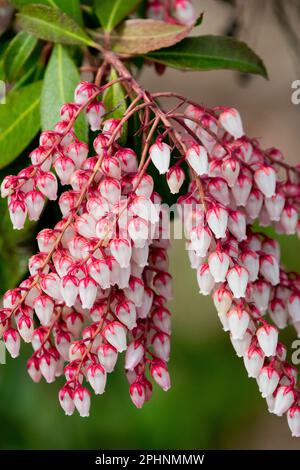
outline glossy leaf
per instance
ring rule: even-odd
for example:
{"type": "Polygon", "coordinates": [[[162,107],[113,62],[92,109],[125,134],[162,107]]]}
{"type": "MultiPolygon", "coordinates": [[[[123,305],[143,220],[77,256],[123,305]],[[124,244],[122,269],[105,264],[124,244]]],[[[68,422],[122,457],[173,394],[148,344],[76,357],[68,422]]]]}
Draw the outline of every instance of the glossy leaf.
{"type": "Polygon", "coordinates": [[[267,78],[267,72],[263,62],[260,57],[243,42],[237,40],[229,37],[208,35],[207,36],[193,37],[187,38],[174,46],[166,48],[147,54],[147,58],[168,66],[180,69],[189,70],[200,70],[229,69],[236,70],[243,72],[257,74],[267,78]]]}
{"type": "Polygon", "coordinates": [[[54,42],[73,45],[92,45],[93,41],[89,38],[83,29],[70,17],[56,8],[49,7],[44,5],[28,5],[17,14],[17,23],[20,28],[44,40],[54,42]]]}
{"type": "Polygon", "coordinates": [[[25,6],[35,4],[42,4],[50,7],[57,8],[63,11],[71,17],[80,24],[82,24],[82,15],[80,7],[80,0],[10,0],[17,8],[22,8],[25,6]]]}
{"type": "Polygon", "coordinates": [[[141,2],[141,0],[94,0],[94,6],[96,14],[101,24],[106,31],[110,31],[113,29],[125,18],[134,10],[136,9],[141,2]]]}
{"type": "Polygon", "coordinates": [[[3,168],[13,161],[27,146],[35,136],[40,128],[40,117],[39,108],[40,106],[41,82],[36,82],[25,87],[16,90],[12,90],[6,97],[6,105],[0,107],[0,146],[1,150],[0,157],[0,168],[3,168]]]}
{"type": "Polygon", "coordinates": [[[6,77],[9,82],[14,82],[18,80],[23,71],[24,66],[33,52],[36,46],[38,41],[36,37],[24,31],[21,31],[13,38],[6,50],[4,56],[4,69],[6,77]]]}
{"type": "MultiPolygon", "coordinates": [[[[80,76],[76,66],[66,49],[61,45],[56,45],[53,50],[51,57],[46,70],[43,85],[41,100],[41,115],[42,127],[44,130],[53,129],[55,125],[60,119],[60,108],[64,103],[73,101],[74,97],[74,91],[76,86],[80,80],[80,76]]],[[[86,141],[88,132],[88,126],[83,114],[76,122],[75,131],[79,139],[86,141]]]]}
{"type": "Polygon", "coordinates": [[[132,20],[127,20],[110,36],[113,50],[119,53],[130,54],[143,54],[164,47],[168,47],[173,45],[180,41],[188,35],[193,26],[187,26],[175,24],[171,24],[160,21],[149,19],[136,19],[132,20]]]}
{"type": "MultiPolygon", "coordinates": [[[[120,119],[122,118],[127,108],[126,101],[126,94],[123,87],[121,83],[117,83],[112,86],[105,91],[103,99],[106,108],[107,114],[107,119],[113,118],[120,119]]],[[[123,128],[123,130],[121,138],[120,143],[124,144],[126,142],[127,130],[128,127],[126,122],[123,128]]],[[[117,79],[117,74],[113,69],[110,75],[109,81],[117,79]]]]}

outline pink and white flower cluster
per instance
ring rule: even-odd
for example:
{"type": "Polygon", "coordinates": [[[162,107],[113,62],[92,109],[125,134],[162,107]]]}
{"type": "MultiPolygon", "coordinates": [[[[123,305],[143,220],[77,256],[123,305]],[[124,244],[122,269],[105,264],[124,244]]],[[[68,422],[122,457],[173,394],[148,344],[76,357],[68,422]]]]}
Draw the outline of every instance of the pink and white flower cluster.
{"type": "MultiPolygon", "coordinates": [[[[39,218],[46,199],[56,200],[58,184],[71,186],[58,197],[62,218],[53,229],[44,229],[37,236],[39,252],[29,260],[30,277],[5,294],[0,315],[0,333],[12,357],[18,357],[21,339],[32,344],[34,352],[28,363],[28,372],[35,382],[43,376],[47,382],[53,382],[57,376],[65,375],[66,382],[58,395],[61,405],[68,416],[76,408],[81,416],[89,416],[90,393],[83,383],[84,378],[97,395],[104,392],[108,373],[113,371],[119,354],[125,351],[125,367],[132,402],[139,408],[151,397],[151,378],[164,390],[170,389],[170,378],[167,365],[170,353],[171,315],[165,304],[172,296],[168,260],[169,234],[162,223],[165,213],[160,194],[154,191],[154,181],[146,171],[151,161],[166,181],[171,193],[179,195],[178,204],[184,206],[184,224],[191,267],[196,270],[200,293],[211,294],[224,330],[229,332],[232,344],[238,356],[242,357],[249,377],[255,378],[271,412],[280,416],[286,413],[293,436],[300,436],[300,392],[297,386],[297,370],[286,361],[287,349],[278,339],[278,332],[292,323],[300,336],[300,275],[287,272],[281,264],[279,243],[252,226],[274,227],[277,233],[300,235],[299,215],[300,199],[300,169],[290,167],[277,149],[262,150],[258,141],[245,135],[240,115],[235,109],[221,107],[210,109],[190,103],[184,114],[178,111],[187,100],[177,96],[180,104],[166,114],[154,99],[159,96],[175,98],[176,94],[147,94],[132,78],[129,92],[137,95],[121,119],[108,119],[100,96],[107,84],[101,87],[83,81],[76,89],[74,103],[65,104],[61,110],[61,120],[52,131],[42,132],[39,147],[31,155],[32,164],[16,176],[7,176],[1,185],[2,196],[7,197],[12,223],[16,229],[23,228],[27,215],[32,221],[39,218]],[[140,159],[132,148],[122,147],[119,142],[124,126],[135,112],[140,120],[143,146],[140,159]],[[87,145],[77,139],[74,130],[75,119],[84,112],[95,135],[92,156],[87,145]],[[182,188],[188,170],[191,182],[185,194],[182,188]],[[150,120],[149,108],[156,117],[150,120]]],[[[128,79],[121,62],[117,67],[121,79],[128,79]]],[[[184,0],[171,2],[173,6],[190,4],[184,0]]],[[[161,2],[152,1],[152,7],[161,2]]]]}
{"type": "Polygon", "coordinates": [[[51,169],[55,171],[60,183],[72,187],[60,195],[59,204],[63,219],[52,229],[44,229],[37,236],[39,252],[29,259],[30,277],[4,295],[3,304],[0,314],[0,332],[12,357],[19,356],[21,339],[32,344],[34,351],[27,365],[29,375],[37,383],[42,377],[50,383],[63,374],[67,380],[59,394],[60,403],[66,414],[71,415],[76,407],[81,416],[89,416],[90,393],[83,385],[84,377],[96,394],[102,394],[105,390],[107,374],[113,371],[119,355],[125,351],[125,368],[130,386],[130,397],[138,409],[151,397],[152,387],[146,371],[163,390],[169,390],[170,380],[167,365],[170,352],[170,313],[165,304],[171,296],[171,277],[168,271],[168,254],[169,240],[164,240],[160,225],[160,196],[154,192],[152,179],[143,168],[139,171],[137,156],[132,149],[121,147],[118,142],[122,129],[122,122],[115,119],[103,119],[105,110],[99,98],[102,90],[91,83],[81,82],[76,89],[74,103],[65,104],[61,110],[61,120],[52,131],[41,133],[39,148],[30,154],[32,164],[16,176],[9,176],[2,182],[2,196],[10,198],[8,204],[14,228],[22,229],[27,215],[32,220],[37,220],[41,213],[46,197],[53,200],[57,197],[57,179],[51,169]],[[77,139],[74,130],[75,119],[84,109],[93,132],[102,129],[93,141],[94,152],[90,157],[87,145],[77,139]]]}
{"type": "MultiPolygon", "coordinates": [[[[188,250],[192,268],[196,270],[200,293],[204,295],[211,294],[224,330],[229,332],[232,344],[238,356],[243,358],[248,375],[256,379],[262,396],[266,398],[269,411],[280,416],[286,413],[293,436],[300,437],[300,392],[296,385],[298,371],[286,361],[287,348],[278,341],[278,332],[291,323],[300,334],[300,276],[294,273],[287,273],[280,264],[280,247],[278,242],[261,233],[255,232],[251,227],[255,221],[262,227],[274,225],[277,233],[292,234],[299,233],[299,220],[300,174],[298,170],[289,168],[279,151],[275,149],[264,151],[260,148],[257,140],[248,138],[244,133],[240,116],[236,110],[220,108],[210,111],[191,105],[186,110],[185,124],[192,131],[188,134],[192,137],[185,158],[196,176],[186,195],[179,198],[180,204],[190,204],[189,216],[185,220],[185,229],[188,240],[188,250]],[[201,192],[196,178],[201,179],[201,192]]],[[[178,183],[175,193],[185,177],[176,165],[168,171],[170,190],[178,183]]]]}
{"type": "Polygon", "coordinates": [[[171,23],[176,23],[186,25],[188,26],[193,24],[196,20],[196,16],[194,8],[191,0],[148,0],[147,5],[147,16],[152,19],[159,20],[171,23]]]}

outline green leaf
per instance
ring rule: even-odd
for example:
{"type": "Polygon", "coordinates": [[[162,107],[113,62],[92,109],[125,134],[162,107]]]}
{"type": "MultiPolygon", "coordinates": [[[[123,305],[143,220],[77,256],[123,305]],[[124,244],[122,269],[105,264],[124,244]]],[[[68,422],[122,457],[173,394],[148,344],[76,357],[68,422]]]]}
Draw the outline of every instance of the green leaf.
{"type": "Polygon", "coordinates": [[[4,59],[4,70],[8,81],[13,82],[17,81],[23,73],[23,68],[26,63],[33,52],[36,46],[38,41],[36,37],[24,31],[20,32],[13,38],[5,52],[4,59]]]}
{"type": "Polygon", "coordinates": [[[113,29],[125,18],[134,10],[136,9],[141,2],[141,0],[94,0],[94,6],[96,14],[101,24],[106,31],[110,31],[113,29]]]}
{"type": "MultiPolygon", "coordinates": [[[[126,99],[126,94],[123,87],[122,87],[121,83],[117,83],[110,87],[104,92],[103,101],[105,105],[107,114],[107,118],[112,118],[121,119],[123,116],[127,108],[126,99]]],[[[120,141],[121,144],[125,144],[127,136],[127,131],[128,127],[126,122],[123,128],[123,132],[120,141]]],[[[116,72],[113,69],[110,74],[109,81],[116,80],[118,77],[116,72]]]]}
{"type": "MultiPolygon", "coordinates": [[[[60,45],[55,45],[45,73],[41,98],[41,120],[43,130],[53,129],[55,125],[60,119],[60,108],[64,103],[73,101],[74,97],[74,90],[80,79],[79,73],[74,62],[66,49],[60,45]]],[[[87,141],[88,129],[87,122],[83,113],[78,119],[75,126],[75,131],[79,139],[87,141]]]]}
{"type": "Polygon", "coordinates": [[[37,133],[40,128],[40,115],[39,111],[41,90],[42,82],[36,82],[25,87],[16,90],[12,90],[7,96],[5,105],[0,106],[0,146],[1,150],[0,157],[0,168],[3,168],[13,161],[28,145],[37,133]]]}
{"type": "Polygon", "coordinates": [[[83,24],[82,15],[80,7],[80,0],[10,0],[17,8],[22,8],[25,6],[35,4],[41,4],[55,8],[58,8],[63,11],[71,17],[81,25],[83,24]]]}
{"type": "Polygon", "coordinates": [[[93,41],[87,35],[83,29],[70,17],[56,8],[52,8],[44,5],[30,5],[21,10],[17,15],[17,23],[20,28],[44,40],[58,43],[74,45],[84,45],[93,46],[93,41]]]}
{"type": "Polygon", "coordinates": [[[193,37],[187,38],[174,46],[149,53],[146,57],[150,59],[168,66],[180,69],[189,70],[201,70],[228,69],[237,70],[241,72],[257,74],[267,78],[267,72],[262,60],[245,43],[229,37],[208,35],[207,36],[193,37]]]}
{"type": "Polygon", "coordinates": [[[168,47],[173,45],[180,41],[187,36],[193,27],[176,24],[171,24],[160,21],[149,19],[136,19],[125,21],[117,30],[110,35],[111,43],[113,50],[119,53],[132,54],[143,54],[164,47],[168,47]]]}

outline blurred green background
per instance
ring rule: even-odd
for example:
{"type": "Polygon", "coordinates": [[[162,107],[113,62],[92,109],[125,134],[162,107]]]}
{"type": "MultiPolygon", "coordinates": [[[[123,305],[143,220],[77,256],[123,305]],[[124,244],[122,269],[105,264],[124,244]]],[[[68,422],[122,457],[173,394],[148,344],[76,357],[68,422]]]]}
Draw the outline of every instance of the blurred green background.
{"type": "MultiPolygon", "coordinates": [[[[155,387],[152,400],[141,410],[136,410],[129,399],[127,382],[122,369],[123,357],[118,368],[109,378],[106,393],[99,397],[92,396],[91,417],[82,419],[77,415],[65,417],[59,405],[57,395],[62,379],[51,385],[32,383],[26,371],[26,361],[32,351],[22,345],[21,357],[15,360],[7,357],[7,365],[0,365],[0,449],[184,449],[252,449],[300,448],[299,441],[291,438],[285,419],[268,414],[265,403],[259,395],[255,381],[248,378],[241,359],[236,358],[227,334],[223,332],[210,299],[199,296],[195,273],[190,269],[183,241],[174,241],[170,255],[175,297],[170,306],[173,316],[172,350],[170,368],[173,385],[167,394],[155,387]]],[[[264,146],[277,146],[282,149],[290,162],[299,162],[299,107],[292,105],[290,99],[292,81],[300,78],[299,68],[276,24],[270,16],[264,18],[260,14],[259,21],[255,21],[246,39],[265,60],[270,76],[269,82],[254,77],[246,86],[240,87],[236,75],[230,72],[182,73],[170,70],[160,77],[147,68],[140,79],[149,90],[173,90],[210,105],[230,105],[240,109],[247,132],[252,136],[263,137],[264,146]]],[[[21,233],[12,231],[7,215],[6,204],[0,201],[0,294],[17,283],[30,251],[34,252],[36,246],[28,244],[31,228],[21,233]]],[[[205,11],[205,21],[201,30],[203,34],[220,32],[231,16],[229,5],[209,0],[195,0],[198,11],[205,11]]],[[[283,243],[284,260],[290,269],[299,269],[299,241],[285,237],[283,243]]],[[[23,166],[27,159],[24,154],[17,164],[23,166]]],[[[260,4],[255,0],[248,0],[247,4],[260,4]]],[[[44,225],[52,225],[52,221],[44,221],[44,225]]]]}

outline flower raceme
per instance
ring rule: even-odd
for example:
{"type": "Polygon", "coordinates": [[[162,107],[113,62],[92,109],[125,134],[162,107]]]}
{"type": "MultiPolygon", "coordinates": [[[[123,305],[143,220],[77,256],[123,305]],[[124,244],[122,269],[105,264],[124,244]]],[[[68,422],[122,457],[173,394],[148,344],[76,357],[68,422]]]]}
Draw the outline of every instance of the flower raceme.
{"type": "MultiPolygon", "coordinates": [[[[167,253],[170,242],[162,223],[164,215],[161,195],[154,191],[154,182],[147,169],[151,162],[166,181],[171,193],[178,195],[178,207],[185,207],[184,225],[191,268],[196,270],[200,293],[211,295],[223,328],[229,335],[236,354],[243,359],[248,376],[256,379],[262,396],[266,399],[269,411],[278,415],[286,414],[293,435],[300,436],[299,390],[296,385],[297,370],[286,361],[286,348],[278,339],[278,332],[291,323],[300,335],[300,277],[294,273],[288,273],[281,264],[279,242],[252,228],[255,221],[262,227],[273,226],[278,233],[299,234],[299,169],[289,167],[277,149],[260,149],[258,140],[246,136],[238,110],[218,107],[211,110],[190,102],[184,113],[165,113],[154,98],[132,82],[136,96],[121,119],[111,119],[101,100],[103,87],[83,81],[76,87],[74,103],[66,103],[61,110],[61,120],[53,130],[41,134],[38,148],[30,154],[31,165],[15,176],[7,176],[1,185],[2,197],[8,197],[8,206],[13,226],[21,230],[27,218],[37,221],[47,199],[56,200],[59,186],[68,186],[58,197],[62,218],[53,229],[43,229],[37,236],[39,252],[29,259],[29,277],[4,295],[3,308],[0,312],[0,332],[12,357],[18,357],[21,340],[32,343],[34,352],[27,365],[29,375],[37,383],[42,377],[49,383],[64,374],[66,381],[59,393],[59,401],[66,414],[71,415],[76,408],[81,416],[89,416],[90,395],[86,382],[96,394],[104,393],[108,374],[112,373],[122,352],[131,401],[138,409],[151,398],[153,381],[165,391],[171,387],[167,363],[170,356],[171,313],[165,305],[172,295],[167,253]],[[136,113],[141,122],[143,147],[140,159],[134,149],[122,147],[119,142],[125,123],[136,113]],[[94,133],[93,152],[75,136],[74,125],[77,118],[83,112],[94,133]],[[191,180],[187,189],[183,187],[188,169],[191,180]],[[155,119],[150,122],[147,107],[154,113],[155,119]]],[[[151,8],[158,8],[159,2],[149,2],[151,8]]],[[[178,109],[187,101],[179,97],[178,109]]],[[[181,6],[190,2],[177,2],[181,6]]]]}

